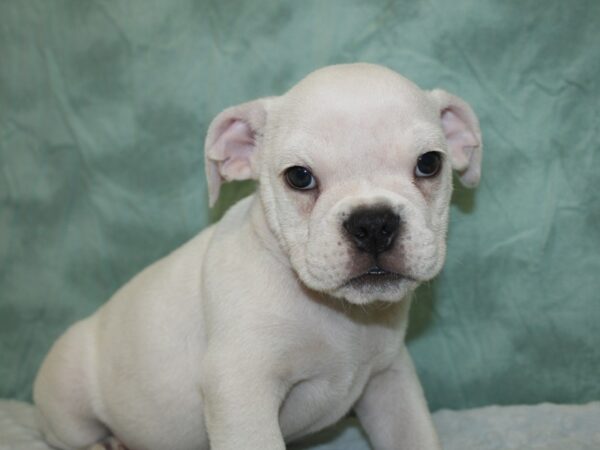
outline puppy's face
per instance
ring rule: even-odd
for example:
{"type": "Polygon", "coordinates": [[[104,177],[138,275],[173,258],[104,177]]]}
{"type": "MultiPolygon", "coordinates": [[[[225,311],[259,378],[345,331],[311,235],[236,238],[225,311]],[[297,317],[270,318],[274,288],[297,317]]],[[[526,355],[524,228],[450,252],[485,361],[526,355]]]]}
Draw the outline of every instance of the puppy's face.
{"type": "MultiPolygon", "coordinates": [[[[238,145],[248,145],[242,152],[259,148],[249,167],[259,180],[260,194],[268,222],[302,282],[310,288],[357,304],[378,300],[397,302],[420,283],[435,276],[443,266],[449,204],[452,188],[452,165],[457,166],[454,141],[459,141],[460,151],[467,154],[467,164],[462,168],[463,176],[479,177],[468,172],[476,149],[480,147],[479,130],[463,126],[467,115],[440,106],[440,97],[449,94],[423,91],[394,72],[377,66],[359,64],[329,67],[311,74],[285,95],[267,100],[261,117],[254,119],[262,124],[253,131],[251,119],[242,123],[252,132],[249,139],[238,139],[238,145]]],[[[228,130],[237,125],[230,122],[228,130]]]]}

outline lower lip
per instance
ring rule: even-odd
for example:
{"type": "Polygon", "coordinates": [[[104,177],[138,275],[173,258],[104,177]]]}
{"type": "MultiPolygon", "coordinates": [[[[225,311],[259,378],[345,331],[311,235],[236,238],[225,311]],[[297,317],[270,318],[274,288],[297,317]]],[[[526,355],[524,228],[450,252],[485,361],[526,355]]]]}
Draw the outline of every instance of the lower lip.
{"type": "Polygon", "coordinates": [[[370,275],[383,275],[390,274],[392,273],[382,269],[381,269],[377,267],[372,269],[371,269],[365,274],[370,275]]]}
{"type": "Polygon", "coordinates": [[[378,284],[396,282],[403,280],[404,278],[402,275],[395,273],[384,271],[380,271],[376,272],[368,272],[351,279],[349,283],[354,284],[365,285],[372,284],[378,284]]]}

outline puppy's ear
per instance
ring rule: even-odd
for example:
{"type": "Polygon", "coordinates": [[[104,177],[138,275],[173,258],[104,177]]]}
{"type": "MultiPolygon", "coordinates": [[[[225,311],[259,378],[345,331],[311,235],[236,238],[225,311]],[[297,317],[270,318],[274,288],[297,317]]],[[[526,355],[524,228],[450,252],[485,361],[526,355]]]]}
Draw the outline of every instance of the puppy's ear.
{"type": "Polygon", "coordinates": [[[467,187],[474,187],[478,185],[481,174],[482,146],[481,133],[478,120],[470,105],[460,98],[440,89],[430,90],[430,95],[438,106],[442,128],[446,137],[452,167],[459,172],[459,177],[463,185],[467,187]]]}
{"type": "Polygon", "coordinates": [[[209,127],[205,143],[205,168],[208,186],[209,198],[209,206],[213,206],[218,198],[221,185],[225,181],[237,180],[256,179],[258,175],[257,156],[263,129],[266,122],[268,98],[263,98],[228,108],[215,117],[209,127]]]}

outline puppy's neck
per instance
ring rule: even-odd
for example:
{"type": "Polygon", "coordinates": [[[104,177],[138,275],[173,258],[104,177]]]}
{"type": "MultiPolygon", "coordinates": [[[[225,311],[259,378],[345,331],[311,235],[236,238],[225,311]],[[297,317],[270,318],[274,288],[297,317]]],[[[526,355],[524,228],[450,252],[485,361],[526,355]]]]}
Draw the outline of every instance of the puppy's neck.
{"type": "Polygon", "coordinates": [[[278,240],[271,229],[264,214],[264,207],[257,193],[252,196],[249,212],[250,224],[251,232],[255,235],[260,246],[279,263],[291,272],[293,272],[291,265],[278,240]]]}

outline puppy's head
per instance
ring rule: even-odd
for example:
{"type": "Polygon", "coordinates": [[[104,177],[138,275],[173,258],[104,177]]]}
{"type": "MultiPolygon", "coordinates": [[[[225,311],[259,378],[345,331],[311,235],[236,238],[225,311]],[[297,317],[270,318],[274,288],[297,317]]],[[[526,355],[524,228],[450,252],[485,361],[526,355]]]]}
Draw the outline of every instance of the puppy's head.
{"type": "Polygon", "coordinates": [[[449,205],[452,188],[452,169],[456,169],[463,184],[472,187],[479,183],[482,145],[478,121],[468,104],[459,98],[441,90],[425,91],[393,71],[376,65],[354,64],[327,67],[312,73],[284,95],[257,100],[224,110],[212,123],[206,139],[206,167],[211,205],[217,198],[222,181],[253,178],[259,180],[259,193],[268,223],[302,282],[309,288],[357,303],[365,303],[377,300],[397,301],[423,281],[433,278],[443,266],[449,205]]]}

